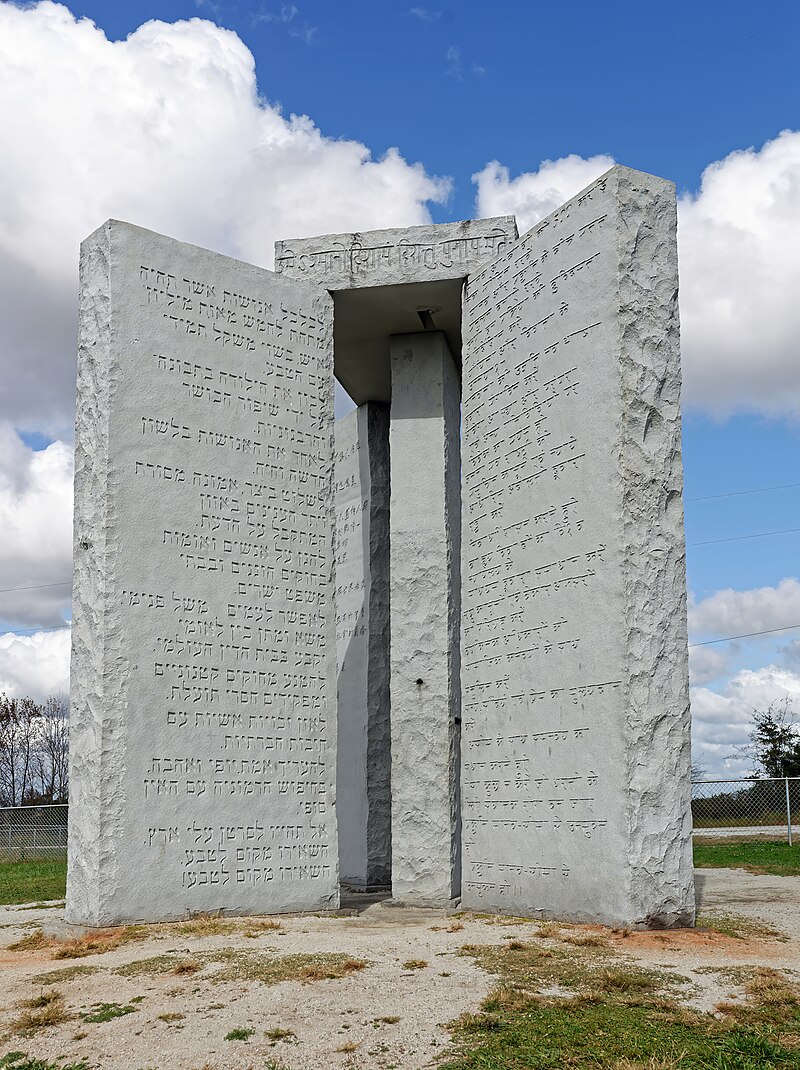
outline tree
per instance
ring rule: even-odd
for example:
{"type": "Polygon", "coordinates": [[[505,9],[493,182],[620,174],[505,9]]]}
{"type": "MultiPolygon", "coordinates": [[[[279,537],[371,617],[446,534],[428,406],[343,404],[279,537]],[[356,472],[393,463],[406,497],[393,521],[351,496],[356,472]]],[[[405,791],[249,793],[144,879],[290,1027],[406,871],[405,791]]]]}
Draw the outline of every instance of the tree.
{"type": "Polygon", "coordinates": [[[736,758],[753,760],[758,768],[755,772],[771,778],[800,777],[800,725],[795,721],[791,711],[792,698],[787,694],[782,701],[771,703],[766,710],[753,709],[753,724],[749,734],[750,743],[737,748],[736,758]]]}
{"type": "Polygon", "coordinates": [[[0,806],[16,806],[37,803],[66,802],[68,789],[68,700],[61,694],[51,695],[42,705],[29,698],[15,699],[0,693],[0,806]]]}

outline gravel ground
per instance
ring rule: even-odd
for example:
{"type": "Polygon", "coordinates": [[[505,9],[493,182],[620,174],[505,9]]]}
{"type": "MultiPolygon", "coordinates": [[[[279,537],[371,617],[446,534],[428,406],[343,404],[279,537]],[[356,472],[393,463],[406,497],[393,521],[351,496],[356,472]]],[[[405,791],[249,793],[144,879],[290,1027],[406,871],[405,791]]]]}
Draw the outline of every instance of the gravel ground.
{"type": "MultiPolygon", "coordinates": [[[[233,1070],[274,1065],[291,1070],[406,1070],[434,1066],[450,1041],[443,1023],[478,1007],[495,980],[458,951],[466,944],[501,944],[508,938],[557,942],[560,936],[541,937],[537,923],[489,916],[455,916],[452,912],[392,907],[364,899],[351,916],[296,916],[275,918],[281,928],[249,931],[247,921],[217,935],[186,934],[174,926],[148,926],[141,937],[104,953],[76,959],[54,959],[55,945],[11,951],[9,945],[41,928],[60,941],[77,935],[63,920],[63,909],[0,907],[0,1057],[12,1049],[48,1058],[85,1058],[103,1070],[233,1070]],[[280,956],[334,953],[369,963],[337,979],[264,983],[244,978],[219,981],[211,952],[242,953],[243,960],[276,961],[280,956]],[[26,1037],[12,1034],[12,1023],[23,1001],[53,990],[61,991],[68,1020],[26,1037]],[[134,1008],[129,1013],[105,1022],[87,1023],[82,1018],[103,1002],[134,1008]],[[118,973],[120,967],[161,955],[165,972],[118,973]],[[40,975],[78,965],[92,969],[47,985],[40,975]],[[174,967],[191,960],[199,967],[194,974],[177,974],[174,967]],[[232,1030],[254,1030],[246,1040],[224,1039],[232,1030]],[[271,1039],[267,1033],[278,1029],[292,1033],[283,1039],[271,1039]]],[[[792,971],[800,966],[800,878],[763,877],[732,870],[698,871],[698,905],[701,916],[750,918],[756,927],[739,938],[707,929],[640,933],[613,932],[597,927],[566,926],[561,935],[594,932],[620,957],[687,977],[685,1003],[708,1010],[721,1000],[743,998],[742,967],[765,965],[792,971]],[[763,932],[763,925],[782,932],[776,936],[763,932]]]]}

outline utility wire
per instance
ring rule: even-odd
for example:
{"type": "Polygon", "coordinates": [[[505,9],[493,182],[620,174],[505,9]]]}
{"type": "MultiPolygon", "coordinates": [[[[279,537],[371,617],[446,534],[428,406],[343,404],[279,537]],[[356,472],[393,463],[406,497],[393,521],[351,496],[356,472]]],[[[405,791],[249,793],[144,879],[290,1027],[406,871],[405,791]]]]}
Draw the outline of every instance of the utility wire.
{"type": "Polygon", "coordinates": [[[731,641],[739,639],[792,630],[800,629],[800,624],[793,625],[753,632],[701,642],[694,643],[690,643],[689,646],[691,648],[731,641]]]}
{"type": "Polygon", "coordinates": [[[59,582],[35,585],[14,587],[5,589],[0,589],[0,593],[7,593],[19,591],[25,591],[71,585],[72,580],[59,582]]]}
{"type": "Polygon", "coordinates": [[[783,529],[761,533],[703,541],[687,544],[690,547],[704,546],[735,541],[741,541],[782,534],[799,532],[800,528],[795,528],[791,529],[783,529]]]}
{"type": "Polygon", "coordinates": [[[685,499],[686,503],[693,502],[699,502],[723,498],[782,490],[800,488],[800,483],[791,484],[735,491],[685,499]]]}

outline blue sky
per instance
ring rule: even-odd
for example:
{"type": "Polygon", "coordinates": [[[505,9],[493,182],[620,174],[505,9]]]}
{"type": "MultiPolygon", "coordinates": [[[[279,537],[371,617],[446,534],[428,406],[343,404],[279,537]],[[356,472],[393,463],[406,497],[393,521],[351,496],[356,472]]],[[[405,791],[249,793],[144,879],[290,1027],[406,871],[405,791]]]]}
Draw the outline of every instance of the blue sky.
{"type": "MultiPolygon", "coordinates": [[[[524,229],[615,161],[670,178],[678,185],[686,393],[684,443],[689,586],[694,598],[693,641],[800,622],[799,532],[698,546],[694,544],[800,527],[800,487],[700,501],[695,498],[798,482],[800,318],[800,80],[797,75],[800,4],[783,0],[768,3],[574,3],[566,8],[532,2],[434,4],[134,0],[16,6],[0,0],[0,134],[10,150],[0,165],[0,282],[6,281],[6,307],[0,302],[0,353],[5,364],[0,409],[5,459],[0,465],[0,513],[16,531],[38,523],[35,544],[23,534],[0,554],[0,586],[54,583],[69,576],[68,492],[74,365],[75,260],[78,240],[111,214],[260,263],[268,263],[273,239],[297,234],[515,212],[524,229]],[[149,21],[204,20],[187,29],[143,27],[149,21]]],[[[799,630],[704,649],[696,658],[694,698],[704,762],[717,772],[745,731],[751,705],[800,691],[799,630]]],[[[20,647],[13,634],[43,632],[69,615],[63,592],[0,595],[0,689],[34,688],[46,646],[53,686],[67,649],[60,638],[20,647]]]]}

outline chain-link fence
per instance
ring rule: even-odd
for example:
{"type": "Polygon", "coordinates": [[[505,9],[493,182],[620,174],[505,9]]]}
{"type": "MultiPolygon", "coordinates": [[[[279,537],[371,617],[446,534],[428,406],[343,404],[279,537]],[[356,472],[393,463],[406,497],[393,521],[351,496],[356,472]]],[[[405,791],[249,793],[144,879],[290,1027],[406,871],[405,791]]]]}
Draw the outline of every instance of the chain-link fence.
{"type": "Polygon", "coordinates": [[[67,844],[67,826],[68,808],[67,803],[35,806],[0,807],[0,861],[49,858],[66,858],[67,844]]]}
{"type": "Polygon", "coordinates": [[[717,839],[746,838],[750,839],[785,838],[790,845],[794,837],[800,836],[800,778],[754,779],[743,780],[713,780],[692,782],[692,811],[694,835],[717,839]]]}

